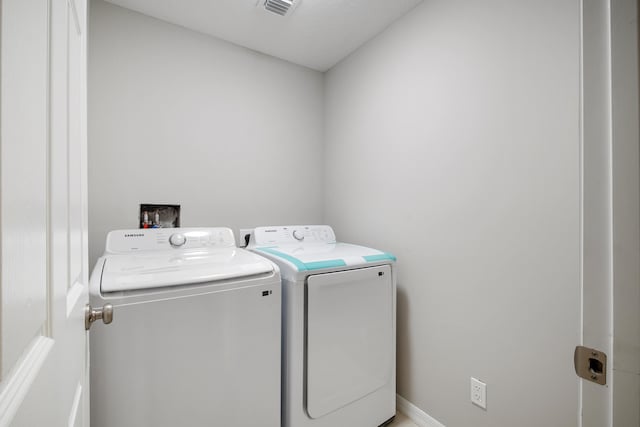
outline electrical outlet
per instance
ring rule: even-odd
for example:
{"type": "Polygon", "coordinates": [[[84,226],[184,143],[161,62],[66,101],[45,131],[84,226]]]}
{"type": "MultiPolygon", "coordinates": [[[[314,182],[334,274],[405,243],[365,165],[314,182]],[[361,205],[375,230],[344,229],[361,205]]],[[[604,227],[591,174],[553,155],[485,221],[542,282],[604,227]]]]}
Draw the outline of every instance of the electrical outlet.
{"type": "Polygon", "coordinates": [[[240,229],[239,232],[239,247],[246,247],[248,243],[249,237],[254,231],[254,230],[255,229],[252,228],[248,229],[240,229]]]}
{"type": "Polygon", "coordinates": [[[487,407],[486,396],[486,384],[482,382],[475,378],[471,377],[470,380],[470,399],[472,403],[484,409],[488,408],[487,407]]]}

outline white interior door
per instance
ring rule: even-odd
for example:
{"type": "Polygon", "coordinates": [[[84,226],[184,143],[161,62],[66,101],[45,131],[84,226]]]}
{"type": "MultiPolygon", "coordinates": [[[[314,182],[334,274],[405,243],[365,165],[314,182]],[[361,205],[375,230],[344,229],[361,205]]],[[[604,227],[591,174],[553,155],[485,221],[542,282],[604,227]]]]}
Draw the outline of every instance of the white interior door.
{"type": "Polygon", "coordinates": [[[86,78],[86,24],[87,6],[85,0],[0,0],[0,251],[0,426],[88,426],[87,344],[83,313],[87,297],[88,275],[86,229],[86,78]]]}

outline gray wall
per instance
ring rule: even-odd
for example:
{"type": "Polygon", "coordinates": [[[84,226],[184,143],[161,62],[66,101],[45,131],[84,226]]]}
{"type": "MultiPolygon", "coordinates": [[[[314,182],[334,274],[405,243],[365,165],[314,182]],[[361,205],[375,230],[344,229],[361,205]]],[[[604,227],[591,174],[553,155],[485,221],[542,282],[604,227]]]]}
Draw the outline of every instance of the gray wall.
{"type": "Polygon", "coordinates": [[[580,49],[579,2],[565,0],[503,1],[428,0],[330,71],[326,78],[326,136],[325,221],[333,225],[341,239],[382,248],[396,253],[399,259],[398,336],[398,393],[447,426],[577,426],[579,407],[579,383],[572,366],[573,347],[580,342],[580,49]],[[469,379],[472,375],[487,383],[487,412],[469,403],[469,379]]]}
{"type": "Polygon", "coordinates": [[[322,195],[323,77],[320,73],[273,58],[100,1],[91,1],[89,55],[89,236],[91,265],[102,252],[106,233],[112,229],[137,227],[138,204],[148,202],[182,204],[182,226],[226,225],[235,228],[273,223],[319,223],[322,218],[322,195]]]}

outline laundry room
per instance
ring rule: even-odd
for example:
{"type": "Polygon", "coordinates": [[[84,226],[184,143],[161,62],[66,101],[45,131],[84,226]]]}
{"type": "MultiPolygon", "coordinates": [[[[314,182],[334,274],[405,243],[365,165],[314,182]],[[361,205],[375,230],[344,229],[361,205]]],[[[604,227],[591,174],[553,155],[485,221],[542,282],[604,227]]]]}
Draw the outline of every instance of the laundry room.
{"type": "MultiPolygon", "coordinates": [[[[65,210],[84,210],[79,235],[56,237],[56,231],[74,226],[57,216],[56,147],[43,149],[43,266],[40,275],[49,279],[36,298],[25,292],[19,299],[25,308],[35,299],[43,317],[19,333],[23,341],[0,329],[0,425],[33,426],[33,407],[49,407],[42,384],[53,384],[53,374],[30,377],[27,369],[60,365],[57,312],[61,300],[66,319],[80,319],[88,286],[58,285],[57,265],[78,272],[78,282],[105,280],[115,269],[105,256],[132,248],[126,238],[155,219],[141,206],[170,206],[173,223],[185,232],[165,235],[162,228],[134,235],[143,241],[135,249],[180,246],[194,235],[204,245],[222,245],[230,258],[247,245],[246,265],[228,267],[220,278],[227,292],[243,270],[262,298],[241,304],[228,291],[225,302],[216,301],[215,342],[233,343],[233,352],[218,354],[216,346],[198,345],[191,359],[189,337],[207,335],[210,327],[195,309],[182,307],[193,327],[188,334],[160,317],[149,347],[133,335],[139,325],[153,322],[155,308],[136,312],[144,287],[125,289],[126,276],[99,302],[122,306],[112,312],[85,308],[93,365],[81,374],[94,381],[96,373],[128,357],[118,349],[145,355],[142,366],[100,377],[101,386],[67,386],[70,425],[207,425],[206,396],[192,391],[203,389],[238,414],[266,421],[241,427],[640,427],[640,165],[638,0],[68,0],[65,18],[55,5],[39,8],[55,32],[57,20],[81,32],[86,14],[86,113],[77,132],[86,136],[86,147],[77,149],[82,171],[62,179],[87,199],[68,197],[65,210]],[[351,271],[361,289],[349,295],[322,293],[336,283],[330,276],[320,285],[311,270],[336,267],[331,256],[305,261],[310,251],[302,246],[277,245],[294,239],[353,244],[339,261],[349,267],[356,256],[368,261],[351,271]],[[239,381],[231,390],[218,384],[200,384],[199,371],[134,380],[137,372],[169,366],[176,359],[203,367],[210,356],[215,363],[230,363],[223,381],[239,381]],[[335,324],[345,321],[339,349],[304,335],[320,329],[309,308],[335,324]],[[177,393],[199,395],[190,403],[165,402],[175,418],[151,417],[143,411],[163,401],[163,391],[175,385],[177,393]],[[123,394],[117,405],[96,408],[86,389],[98,396],[116,387],[141,395],[139,408],[123,394]],[[344,395],[321,396],[330,377],[339,382],[344,395]],[[360,348],[349,334],[377,335],[360,348]],[[244,395],[262,402],[240,414],[244,395]],[[381,278],[376,290],[355,274],[381,278]],[[339,367],[330,361],[350,351],[349,363],[339,367]],[[278,406],[299,397],[297,412],[278,406]],[[364,375],[369,389],[355,390],[364,375]],[[336,316],[338,306],[354,316],[336,316]],[[253,340],[250,346],[232,335],[253,340]]],[[[0,319],[6,325],[28,316],[11,310],[6,236],[0,252],[0,319]]],[[[11,123],[6,98],[9,0],[2,2],[2,123],[11,123]]],[[[1,235],[9,236],[20,210],[8,213],[7,177],[0,177],[1,235]]],[[[42,126],[55,144],[57,89],[52,76],[42,126]]],[[[49,41],[49,73],[56,70],[57,43],[49,41]]],[[[2,133],[3,168],[12,154],[4,147],[13,134],[2,133]]],[[[177,301],[196,295],[171,283],[177,301]]],[[[136,271],[135,264],[119,264],[121,271],[136,271]]]]}
{"type": "MultiPolygon", "coordinates": [[[[183,225],[225,225],[238,230],[269,224],[331,224],[340,240],[381,248],[397,255],[397,388],[399,407],[427,426],[574,426],[581,406],[579,380],[572,368],[574,347],[581,342],[581,96],[581,2],[405,1],[402,16],[336,63],[322,62],[323,50],[306,66],[267,55],[185,27],[205,22],[174,7],[181,27],[116,5],[127,5],[145,11],[144,1],[91,2],[89,26],[89,237],[91,262],[102,252],[107,231],[135,225],[138,205],[144,202],[181,203],[183,225]],[[487,409],[469,403],[469,381],[473,376],[487,384],[487,409]]],[[[261,33],[262,44],[284,55],[306,40],[284,41],[281,35],[296,29],[296,15],[314,4],[301,5],[289,16],[261,16],[274,22],[244,34],[248,44],[261,33]]],[[[343,6],[334,1],[338,20],[343,6]]],[[[313,59],[314,43],[305,47],[313,59]]]]}

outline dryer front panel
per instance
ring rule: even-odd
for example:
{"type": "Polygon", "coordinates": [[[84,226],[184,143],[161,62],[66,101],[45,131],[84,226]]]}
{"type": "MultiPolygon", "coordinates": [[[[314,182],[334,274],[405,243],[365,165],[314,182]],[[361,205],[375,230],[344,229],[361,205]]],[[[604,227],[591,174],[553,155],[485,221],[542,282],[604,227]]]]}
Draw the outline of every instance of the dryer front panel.
{"type": "Polygon", "coordinates": [[[317,419],[365,396],[381,388],[391,380],[393,365],[393,291],[391,266],[384,265],[375,267],[321,274],[309,276],[306,286],[306,352],[305,357],[306,411],[311,418],[317,419]]]}

